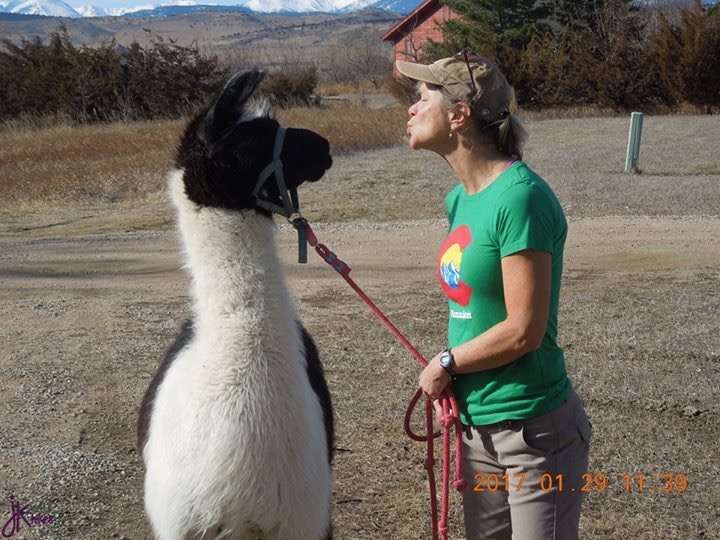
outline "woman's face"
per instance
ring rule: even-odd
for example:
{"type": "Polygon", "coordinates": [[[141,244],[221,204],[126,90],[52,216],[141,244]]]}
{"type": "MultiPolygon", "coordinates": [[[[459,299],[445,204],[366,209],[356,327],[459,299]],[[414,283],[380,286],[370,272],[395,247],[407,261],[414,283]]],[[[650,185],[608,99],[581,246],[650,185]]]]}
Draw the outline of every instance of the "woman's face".
{"type": "Polygon", "coordinates": [[[431,89],[424,83],[419,84],[419,100],[409,108],[408,113],[410,117],[407,124],[406,132],[409,138],[409,146],[413,149],[426,149],[441,152],[449,145],[450,124],[448,110],[444,102],[443,96],[440,90],[431,89]]]}

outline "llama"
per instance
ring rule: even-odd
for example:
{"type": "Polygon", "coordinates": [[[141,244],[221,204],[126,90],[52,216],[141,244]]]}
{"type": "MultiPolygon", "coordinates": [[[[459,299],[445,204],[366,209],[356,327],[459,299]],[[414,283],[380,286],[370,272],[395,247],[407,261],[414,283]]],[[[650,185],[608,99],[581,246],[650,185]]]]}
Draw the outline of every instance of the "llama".
{"type": "Polygon", "coordinates": [[[168,176],[169,191],[176,210],[187,264],[192,277],[193,318],[186,322],[145,392],[138,421],[138,447],[145,463],[145,508],[156,537],[161,540],[217,539],[330,540],[331,470],[333,439],[333,414],[328,390],[315,344],[298,320],[275,247],[273,220],[266,203],[281,205],[284,195],[271,179],[254,195],[260,172],[272,162],[277,132],[285,135],[281,158],[288,188],[319,180],[332,163],[327,140],[312,131],[290,128],[282,132],[266,99],[254,95],[264,74],[254,71],[232,76],[218,98],[189,122],[179,144],[175,167],[168,176]]]}

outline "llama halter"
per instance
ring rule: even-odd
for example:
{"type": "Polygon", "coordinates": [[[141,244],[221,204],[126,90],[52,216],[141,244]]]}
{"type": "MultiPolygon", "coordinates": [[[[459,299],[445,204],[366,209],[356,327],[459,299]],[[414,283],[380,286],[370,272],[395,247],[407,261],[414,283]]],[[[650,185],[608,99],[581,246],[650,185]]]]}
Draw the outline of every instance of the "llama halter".
{"type": "Polygon", "coordinates": [[[255,187],[252,194],[257,200],[257,205],[269,211],[282,215],[288,218],[297,211],[297,193],[295,188],[288,189],[285,182],[283,164],[280,158],[284,142],[286,129],[279,126],[277,130],[274,144],[273,159],[260,173],[255,187]],[[267,180],[274,174],[282,204],[281,206],[273,202],[268,199],[268,193],[264,186],[267,180]]]}
{"type": "MultiPolygon", "coordinates": [[[[252,193],[257,201],[257,205],[271,212],[282,215],[292,223],[292,217],[302,217],[299,211],[299,201],[296,187],[288,188],[285,181],[283,164],[280,157],[284,142],[286,129],[278,125],[274,144],[273,159],[259,174],[257,183],[252,193]],[[264,186],[272,174],[274,176],[282,206],[268,199],[268,193],[264,186]]],[[[307,249],[306,234],[304,229],[298,228],[298,262],[307,263],[307,249]]]]}

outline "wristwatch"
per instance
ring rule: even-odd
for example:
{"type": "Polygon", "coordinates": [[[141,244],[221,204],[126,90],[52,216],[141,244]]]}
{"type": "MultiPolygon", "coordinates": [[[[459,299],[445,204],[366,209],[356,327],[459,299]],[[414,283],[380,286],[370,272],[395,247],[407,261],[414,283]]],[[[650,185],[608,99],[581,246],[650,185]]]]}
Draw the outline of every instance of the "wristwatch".
{"type": "Polygon", "coordinates": [[[455,360],[451,349],[449,348],[441,353],[439,362],[442,367],[446,370],[449,375],[455,375],[455,360]]]}

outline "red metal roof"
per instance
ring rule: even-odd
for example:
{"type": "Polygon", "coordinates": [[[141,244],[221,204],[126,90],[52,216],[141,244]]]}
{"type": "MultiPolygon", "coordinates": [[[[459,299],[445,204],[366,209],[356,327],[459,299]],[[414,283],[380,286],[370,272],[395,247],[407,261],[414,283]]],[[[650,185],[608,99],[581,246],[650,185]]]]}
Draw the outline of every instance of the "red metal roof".
{"type": "Polygon", "coordinates": [[[416,22],[422,18],[421,16],[427,16],[441,7],[438,0],[426,0],[426,1],[417,6],[413,11],[386,32],[381,39],[384,41],[390,41],[397,42],[405,32],[406,27],[416,22]]]}

